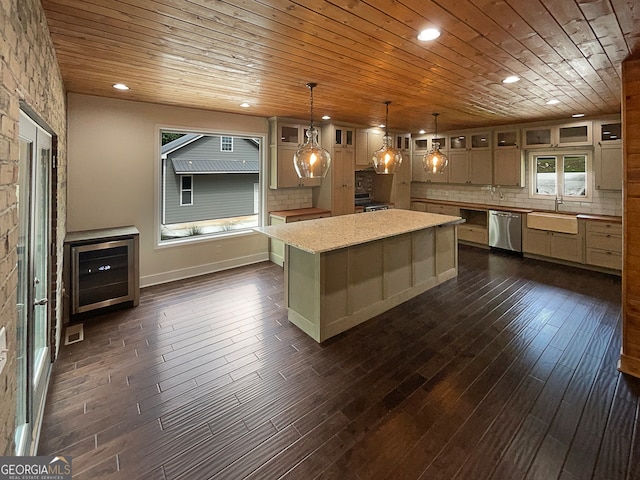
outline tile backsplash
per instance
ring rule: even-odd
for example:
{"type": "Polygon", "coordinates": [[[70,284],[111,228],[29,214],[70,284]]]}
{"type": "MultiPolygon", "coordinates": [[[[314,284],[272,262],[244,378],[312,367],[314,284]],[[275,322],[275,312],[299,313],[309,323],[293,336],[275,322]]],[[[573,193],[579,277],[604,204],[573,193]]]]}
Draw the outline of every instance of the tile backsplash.
{"type": "MultiPolygon", "coordinates": [[[[555,210],[555,199],[544,200],[529,198],[528,188],[478,186],[474,186],[412,182],[411,187],[411,196],[415,197],[462,202],[536,209],[545,210],[555,210]]],[[[591,202],[577,202],[565,200],[563,204],[559,205],[559,211],[604,215],[622,216],[622,195],[620,191],[594,190],[591,202]]]]}
{"type": "Polygon", "coordinates": [[[312,188],[288,188],[286,189],[279,189],[277,190],[269,189],[267,195],[268,211],[274,211],[287,210],[301,208],[307,208],[312,207],[312,188]]]}

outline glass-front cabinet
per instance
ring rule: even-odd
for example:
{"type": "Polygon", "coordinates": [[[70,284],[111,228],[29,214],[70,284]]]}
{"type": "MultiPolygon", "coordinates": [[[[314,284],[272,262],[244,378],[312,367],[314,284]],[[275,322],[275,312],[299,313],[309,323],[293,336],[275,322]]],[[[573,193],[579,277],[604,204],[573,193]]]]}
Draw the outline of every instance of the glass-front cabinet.
{"type": "Polygon", "coordinates": [[[511,129],[507,130],[495,131],[495,149],[498,150],[519,149],[519,129],[511,129]]]}
{"type": "Polygon", "coordinates": [[[355,129],[353,128],[338,126],[336,126],[334,130],[334,146],[351,147],[355,147],[355,142],[354,138],[355,136],[355,129]]]}
{"type": "Polygon", "coordinates": [[[592,145],[592,122],[588,121],[561,125],[532,127],[523,129],[524,143],[523,147],[528,149],[535,148],[548,148],[578,146],[592,145]]]}
{"type": "Polygon", "coordinates": [[[423,135],[413,138],[413,151],[415,152],[422,151],[426,152],[430,150],[430,135],[423,135]]]}

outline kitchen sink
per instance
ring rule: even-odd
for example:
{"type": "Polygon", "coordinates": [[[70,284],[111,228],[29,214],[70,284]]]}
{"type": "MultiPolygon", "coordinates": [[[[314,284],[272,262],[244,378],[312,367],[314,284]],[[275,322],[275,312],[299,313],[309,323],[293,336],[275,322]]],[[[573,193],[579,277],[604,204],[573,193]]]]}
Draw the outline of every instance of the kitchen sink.
{"type": "Polygon", "coordinates": [[[527,214],[527,227],[535,229],[558,232],[562,233],[577,234],[578,232],[578,222],[577,215],[546,212],[533,212],[527,214]]]}

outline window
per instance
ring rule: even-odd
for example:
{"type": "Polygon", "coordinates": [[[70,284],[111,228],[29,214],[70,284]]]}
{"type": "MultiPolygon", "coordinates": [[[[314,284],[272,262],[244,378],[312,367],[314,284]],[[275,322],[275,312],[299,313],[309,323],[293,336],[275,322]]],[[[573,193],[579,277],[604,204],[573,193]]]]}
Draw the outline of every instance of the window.
{"type": "Polygon", "coordinates": [[[223,151],[228,152],[232,152],[233,150],[233,137],[223,136],[221,137],[220,138],[220,150],[223,151]]]}
{"type": "Polygon", "coordinates": [[[591,195],[590,180],[591,182],[590,171],[591,156],[589,152],[573,152],[569,153],[534,153],[530,154],[531,174],[531,197],[562,197],[567,200],[590,200],[591,195]]]}
{"type": "Polygon", "coordinates": [[[193,176],[189,175],[181,175],[181,186],[180,201],[180,205],[183,206],[193,205],[193,176]]]}
{"type": "Polygon", "coordinates": [[[259,137],[209,133],[161,130],[159,180],[160,184],[159,207],[159,244],[181,242],[197,238],[213,237],[239,231],[249,231],[259,224],[262,204],[260,170],[264,137],[259,137]]]}

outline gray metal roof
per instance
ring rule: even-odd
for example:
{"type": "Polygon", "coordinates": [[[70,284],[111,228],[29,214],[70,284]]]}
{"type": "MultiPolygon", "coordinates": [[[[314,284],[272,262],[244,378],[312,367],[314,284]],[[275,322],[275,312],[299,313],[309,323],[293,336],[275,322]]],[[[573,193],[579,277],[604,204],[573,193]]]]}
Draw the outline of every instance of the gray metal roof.
{"type": "Polygon", "coordinates": [[[171,158],[171,161],[176,174],[211,174],[234,173],[259,173],[259,161],[244,160],[240,161],[210,159],[212,160],[184,160],[171,158]]]}
{"type": "Polygon", "coordinates": [[[186,134],[181,137],[166,144],[161,146],[161,154],[164,156],[198,139],[203,137],[205,135],[199,134],[186,134]]]}

